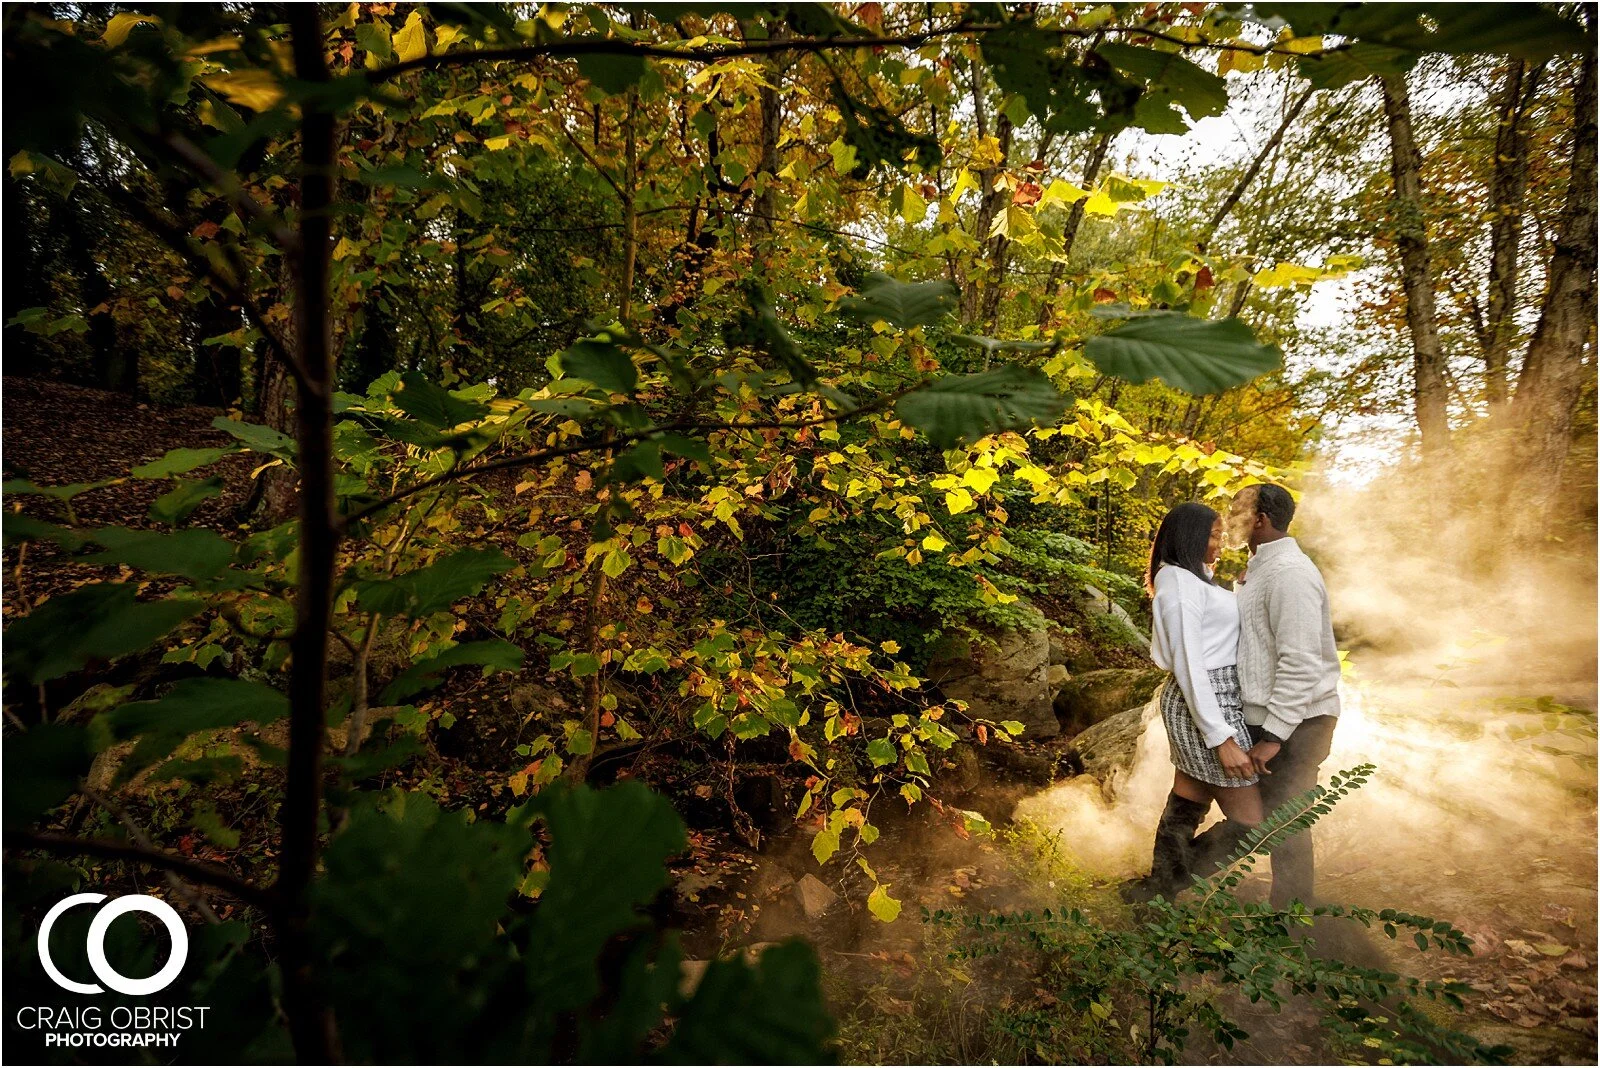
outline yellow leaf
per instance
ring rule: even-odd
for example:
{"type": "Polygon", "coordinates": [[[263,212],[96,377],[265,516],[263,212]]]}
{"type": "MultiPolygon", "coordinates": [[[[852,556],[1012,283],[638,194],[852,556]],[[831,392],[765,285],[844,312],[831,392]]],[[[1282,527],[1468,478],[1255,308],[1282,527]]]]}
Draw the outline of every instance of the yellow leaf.
{"type": "Polygon", "coordinates": [[[116,48],[123,44],[135,26],[142,24],[161,25],[160,20],[154,17],[133,13],[119,13],[111,17],[101,40],[109,47],[116,48]]]}
{"type": "Polygon", "coordinates": [[[885,885],[880,884],[870,893],[867,904],[869,909],[877,920],[887,923],[892,922],[899,917],[901,909],[901,902],[891,897],[888,893],[885,885]]]}
{"type": "Polygon", "coordinates": [[[947,509],[952,516],[973,509],[975,505],[974,499],[965,489],[957,488],[946,493],[945,502],[947,509]]]}
{"type": "Polygon", "coordinates": [[[402,29],[393,36],[392,41],[398,61],[405,62],[427,56],[426,32],[422,22],[422,17],[419,11],[413,10],[408,17],[402,29]]]}
{"type": "Polygon", "coordinates": [[[922,547],[930,552],[942,552],[947,546],[948,542],[936,533],[930,533],[922,540],[922,547]]]}
{"type": "Polygon", "coordinates": [[[971,488],[980,493],[986,493],[1000,477],[993,469],[976,467],[968,470],[962,477],[962,484],[971,488]]]}
{"type": "Polygon", "coordinates": [[[508,134],[485,139],[483,143],[486,149],[493,151],[503,150],[511,144],[511,138],[508,134]]]}
{"type": "Polygon", "coordinates": [[[1321,36],[1293,38],[1282,41],[1282,45],[1287,51],[1298,54],[1305,54],[1320,53],[1324,47],[1324,42],[1321,36]]]}
{"type": "Polygon", "coordinates": [[[284,97],[284,91],[270,71],[258,68],[243,70],[201,78],[203,83],[230,101],[258,111],[269,111],[284,97]]]}
{"type": "Polygon", "coordinates": [[[1046,189],[1038,205],[1039,210],[1054,204],[1070,205],[1089,196],[1089,192],[1073,184],[1057,178],[1046,189]]]}

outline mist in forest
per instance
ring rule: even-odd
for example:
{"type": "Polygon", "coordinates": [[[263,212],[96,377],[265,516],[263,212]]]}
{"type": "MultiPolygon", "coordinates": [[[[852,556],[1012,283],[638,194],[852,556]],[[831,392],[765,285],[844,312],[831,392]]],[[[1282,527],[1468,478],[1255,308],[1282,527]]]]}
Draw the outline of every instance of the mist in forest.
{"type": "MultiPolygon", "coordinates": [[[[1552,900],[1575,909],[1579,924],[1594,925],[1595,573],[1583,491],[1569,497],[1569,518],[1556,527],[1531,523],[1504,494],[1508,473],[1466,457],[1454,463],[1391,469],[1361,487],[1336,486],[1312,473],[1292,530],[1322,569],[1329,587],[1340,648],[1350,651],[1340,721],[1323,776],[1367,762],[1378,767],[1373,780],[1343,801],[1317,829],[1320,895],[1330,900],[1435,910],[1486,942],[1497,938],[1484,914],[1531,924],[1552,900]]],[[[1069,780],[1023,803],[1018,813],[1059,836],[1063,848],[1098,876],[1121,878],[1147,871],[1153,831],[1172,781],[1167,739],[1153,700],[1133,765],[1106,789],[1088,776],[1069,780]]]]}

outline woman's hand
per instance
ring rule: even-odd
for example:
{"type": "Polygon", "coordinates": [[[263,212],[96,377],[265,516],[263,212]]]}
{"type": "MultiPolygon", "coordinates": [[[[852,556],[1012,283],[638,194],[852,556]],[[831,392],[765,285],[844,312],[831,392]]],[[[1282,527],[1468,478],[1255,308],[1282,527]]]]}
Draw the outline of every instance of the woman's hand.
{"type": "Polygon", "coordinates": [[[1247,779],[1255,775],[1255,763],[1247,752],[1243,750],[1233,738],[1229,738],[1215,749],[1217,755],[1227,776],[1236,779],[1247,779]]]}

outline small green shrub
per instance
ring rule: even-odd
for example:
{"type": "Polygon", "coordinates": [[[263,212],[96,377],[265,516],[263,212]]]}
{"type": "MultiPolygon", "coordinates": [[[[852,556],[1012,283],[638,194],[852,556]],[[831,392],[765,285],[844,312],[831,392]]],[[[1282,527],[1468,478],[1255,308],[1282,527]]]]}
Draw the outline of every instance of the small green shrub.
{"type": "Polygon", "coordinates": [[[1209,880],[1197,878],[1193,893],[1170,902],[1158,897],[1130,927],[1106,926],[1076,907],[983,915],[925,911],[925,922],[964,929],[971,937],[956,953],[977,958],[1020,943],[1038,953],[1049,996],[1041,1005],[1008,1014],[999,1023],[1006,1033],[1054,1063],[1112,1062],[1175,1063],[1196,1028],[1227,1049],[1248,1036],[1212,993],[1217,987],[1280,1010],[1289,996],[1308,997],[1322,1008],[1324,1027],[1336,1046],[1397,1063],[1500,1063],[1508,1050],[1486,1047],[1471,1037],[1435,1023],[1411,1002],[1422,997],[1460,1009],[1466,985],[1451,981],[1425,981],[1317,956],[1305,937],[1315,922],[1341,920],[1378,928],[1392,940],[1406,932],[1419,948],[1470,955],[1470,941],[1450,923],[1397,911],[1295,903],[1285,910],[1239,900],[1234,892],[1259,857],[1288,836],[1305,831],[1339,799],[1366,781],[1373,769],[1363,764],[1284,804],[1246,838],[1225,867],[1209,880]]]}

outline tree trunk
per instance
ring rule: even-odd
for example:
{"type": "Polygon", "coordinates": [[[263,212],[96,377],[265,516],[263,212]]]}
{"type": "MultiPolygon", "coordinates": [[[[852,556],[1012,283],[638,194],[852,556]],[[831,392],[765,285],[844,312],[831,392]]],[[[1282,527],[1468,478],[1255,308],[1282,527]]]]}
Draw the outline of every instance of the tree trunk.
{"type": "Polygon", "coordinates": [[[1445,360],[1439,335],[1426,225],[1421,202],[1421,158],[1413,132],[1409,94],[1404,75],[1385,75],[1380,79],[1390,137],[1395,237],[1401,261],[1402,286],[1406,300],[1406,316],[1413,346],[1414,408],[1424,455],[1436,454],[1448,444],[1447,386],[1444,373],[1445,360]]]}
{"type": "Polygon", "coordinates": [[[1236,207],[1272,153],[1277,150],[1290,127],[1317,90],[1312,86],[1294,100],[1285,113],[1278,127],[1257,153],[1241,177],[1210,218],[1195,243],[1199,252],[1205,253],[1217,230],[1236,207]]]}
{"type": "Polygon", "coordinates": [[[1491,217],[1490,260],[1486,314],[1479,328],[1483,352],[1486,396],[1491,414],[1498,412],[1508,399],[1508,362],[1516,331],[1514,322],[1519,278],[1519,250],[1522,237],[1528,162],[1528,143],[1522,120],[1540,79],[1542,66],[1529,71],[1524,61],[1512,58],[1507,65],[1499,103],[1493,166],[1489,188],[1491,217]]]}
{"type": "MultiPolygon", "coordinates": [[[[325,686],[339,531],[335,512],[331,406],[335,372],[330,314],[331,224],[334,199],[335,120],[332,114],[309,102],[302,104],[299,248],[286,250],[285,259],[292,264],[296,355],[303,381],[296,400],[296,435],[302,488],[295,630],[291,643],[289,740],[284,799],[279,810],[281,832],[279,874],[275,888],[279,900],[278,937],[284,1008],[297,1059],[303,1063],[331,1063],[340,1060],[336,1023],[318,983],[310,929],[310,885],[316,870],[322,809],[322,751],[325,734],[325,686]]],[[[314,5],[289,8],[296,76],[304,82],[328,82],[322,24],[314,5]]]]}
{"type": "MultiPolygon", "coordinates": [[[[1070,205],[1067,218],[1063,226],[1061,257],[1052,264],[1043,291],[1044,296],[1038,315],[1037,324],[1041,330],[1046,328],[1054,315],[1057,292],[1085,213],[1084,199],[1070,205]]],[[[1115,135],[1111,130],[1099,136],[1093,144],[1086,160],[1083,173],[1082,188],[1091,189],[1096,182],[1115,135]]]]}
{"type": "Polygon", "coordinates": [[[1556,500],[1560,470],[1569,450],[1574,410],[1592,366],[1585,360],[1592,343],[1597,308],[1596,293],[1596,57],[1592,51],[1584,54],[1573,94],[1571,169],[1566,198],[1556,226],[1555,247],[1547,272],[1547,288],[1536,327],[1518,380],[1512,415],[1522,430],[1520,511],[1531,518],[1549,515],[1556,500]]]}

